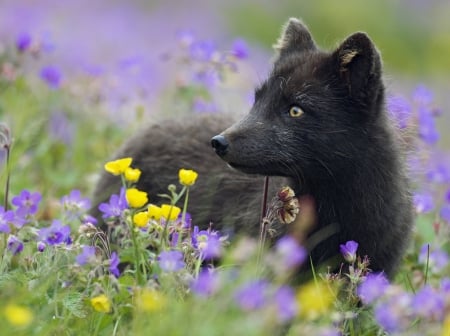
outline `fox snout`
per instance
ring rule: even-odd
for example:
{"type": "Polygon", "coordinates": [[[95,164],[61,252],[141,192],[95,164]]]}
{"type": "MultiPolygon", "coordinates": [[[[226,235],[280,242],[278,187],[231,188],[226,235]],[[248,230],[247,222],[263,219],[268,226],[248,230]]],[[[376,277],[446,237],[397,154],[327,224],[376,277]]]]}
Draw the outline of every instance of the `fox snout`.
{"type": "Polygon", "coordinates": [[[222,157],[227,153],[229,144],[226,138],[222,135],[215,135],[211,140],[211,144],[217,154],[221,157],[222,157]]]}

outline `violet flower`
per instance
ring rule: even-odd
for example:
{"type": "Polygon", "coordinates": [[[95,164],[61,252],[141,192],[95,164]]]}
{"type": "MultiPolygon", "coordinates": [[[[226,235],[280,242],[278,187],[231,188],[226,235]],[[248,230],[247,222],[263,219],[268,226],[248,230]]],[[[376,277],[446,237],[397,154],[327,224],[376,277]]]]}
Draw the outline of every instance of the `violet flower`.
{"type": "Polygon", "coordinates": [[[14,255],[15,255],[19,253],[23,250],[24,246],[23,242],[19,240],[16,236],[12,235],[10,235],[7,240],[7,249],[14,255]]]}
{"type": "Polygon", "coordinates": [[[348,241],[344,244],[340,244],[340,251],[344,258],[348,263],[353,264],[356,260],[356,252],[358,247],[358,243],[354,241],[348,241]]]}
{"type": "Polygon", "coordinates": [[[256,310],[261,308],[265,305],[266,301],[266,294],[268,287],[268,282],[261,280],[256,280],[246,284],[238,289],[235,293],[234,297],[236,302],[240,308],[246,311],[256,310]]]}
{"type": "Polygon", "coordinates": [[[79,255],[76,256],[76,263],[82,266],[86,264],[91,264],[95,262],[96,260],[96,247],[94,246],[83,246],[82,251],[79,255]]]}
{"type": "Polygon", "coordinates": [[[120,272],[118,268],[120,261],[120,260],[116,252],[112,252],[110,262],[109,270],[111,274],[113,274],[117,279],[120,275],[120,272]]]}
{"type": "Polygon", "coordinates": [[[377,273],[372,273],[367,276],[359,286],[357,289],[357,293],[361,300],[365,304],[370,304],[382,296],[385,292],[389,285],[388,281],[383,273],[375,274],[377,273]]]}
{"type": "Polygon", "coordinates": [[[64,243],[68,244],[71,242],[70,237],[70,228],[68,225],[64,225],[58,220],[53,220],[51,226],[44,228],[40,229],[38,235],[39,233],[39,239],[44,242],[50,245],[56,245],[64,243]]]}
{"type": "Polygon", "coordinates": [[[307,256],[306,250],[301,246],[298,243],[293,237],[286,235],[277,241],[275,248],[275,252],[278,260],[280,264],[284,266],[284,268],[291,269],[296,267],[302,264],[305,260],[307,256]]]}
{"type": "Polygon", "coordinates": [[[175,272],[181,270],[185,265],[182,252],[178,251],[164,251],[159,254],[159,255],[158,259],[160,267],[163,271],[168,272],[175,272]]]}
{"type": "Polygon", "coordinates": [[[217,293],[220,288],[221,284],[220,278],[216,271],[210,270],[204,270],[199,273],[197,278],[192,282],[190,287],[193,293],[199,296],[204,297],[208,297],[217,293]]]}
{"type": "Polygon", "coordinates": [[[125,189],[121,187],[120,194],[118,195],[114,194],[110,196],[109,203],[101,203],[98,208],[102,214],[103,212],[102,217],[106,219],[109,218],[116,217],[120,217],[125,209],[127,209],[128,205],[125,196],[125,189]]]}
{"type": "Polygon", "coordinates": [[[38,206],[40,201],[42,197],[39,192],[35,192],[31,193],[31,192],[27,190],[23,190],[20,194],[12,198],[12,204],[17,207],[16,212],[21,214],[22,216],[35,215],[38,210],[38,206]]]}

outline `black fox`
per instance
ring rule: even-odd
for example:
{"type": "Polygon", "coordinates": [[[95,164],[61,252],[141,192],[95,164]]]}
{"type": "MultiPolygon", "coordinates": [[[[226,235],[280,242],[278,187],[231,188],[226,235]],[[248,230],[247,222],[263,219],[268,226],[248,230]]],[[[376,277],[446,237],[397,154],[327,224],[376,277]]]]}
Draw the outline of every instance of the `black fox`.
{"type": "MultiPolygon", "coordinates": [[[[314,265],[328,264],[339,255],[339,245],[353,239],[359,243],[359,254],[369,256],[371,269],[393,276],[409,240],[413,219],[410,193],[399,142],[385,109],[380,55],[369,37],[363,33],[354,33],[331,53],[318,49],[308,29],[298,19],[289,19],[276,46],[277,54],[270,77],[255,91],[255,103],[248,115],[221,133],[224,124],[232,124],[231,119],[215,115],[201,116],[179,123],[169,122],[151,127],[134,137],[117,153],[116,157],[130,156],[134,158],[134,165],[143,171],[137,187],[149,192],[154,201],[156,194],[163,192],[168,184],[173,182],[179,168],[192,168],[200,172],[199,183],[192,188],[190,211],[196,225],[207,227],[211,220],[220,229],[230,233],[244,233],[256,236],[259,231],[259,212],[262,194],[262,176],[275,176],[273,190],[285,183],[292,187],[299,198],[308,194],[314,201],[317,221],[308,236],[315,242],[310,245],[310,254],[314,265]],[[231,170],[207,148],[210,136],[220,133],[210,140],[216,154],[238,171],[231,170]]],[[[102,200],[118,189],[118,179],[103,173],[95,194],[97,200],[102,200]]],[[[286,229],[282,228],[278,234],[284,234],[286,229]]]]}

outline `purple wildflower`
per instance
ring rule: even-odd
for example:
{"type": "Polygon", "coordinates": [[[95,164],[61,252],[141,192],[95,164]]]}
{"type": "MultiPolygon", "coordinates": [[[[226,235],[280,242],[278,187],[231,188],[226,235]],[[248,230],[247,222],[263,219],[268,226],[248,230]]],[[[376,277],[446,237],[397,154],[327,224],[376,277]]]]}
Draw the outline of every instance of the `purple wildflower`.
{"type": "Polygon", "coordinates": [[[4,207],[0,206],[0,232],[7,233],[8,233],[10,232],[10,228],[9,223],[11,223],[14,219],[14,212],[11,210],[4,211],[4,207]]]}
{"type": "Polygon", "coordinates": [[[374,315],[376,320],[381,327],[389,333],[393,333],[402,331],[409,326],[411,322],[408,318],[407,313],[411,304],[411,296],[407,293],[401,293],[390,297],[389,296],[389,300],[381,302],[375,307],[374,311],[374,315]]]}
{"type": "Polygon", "coordinates": [[[46,246],[46,244],[44,242],[40,241],[37,244],[37,249],[39,252],[43,252],[45,250],[46,246]]]}
{"type": "Polygon", "coordinates": [[[30,34],[26,32],[23,32],[19,34],[16,39],[16,47],[18,51],[23,52],[29,49],[31,45],[32,41],[32,38],[30,34]]]}
{"type": "Polygon", "coordinates": [[[96,247],[94,246],[83,246],[82,251],[79,255],[76,256],[76,263],[82,266],[89,263],[90,264],[95,262],[96,260],[96,247]]]}
{"type": "Polygon", "coordinates": [[[39,230],[39,236],[40,240],[50,245],[55,245],[63,243],[69,244],[71,243],[70,236],[70,227],[67,225],[64,226],[59,220],[53,220],[53,221],[50,227],[43,228],[39,230]]]}
{"type": "Polygon", "coordinates": [[[7,243],[7,249],[14,255],[18,254],[19,253],[23,250],[24,246],[22,241],[19,240],[16,236],[12,235],[11,234],[8,238],[7,243]]]}
{"type": "Polygon", "coordinates": [[[449,166],[448,162],[439,162],[436,164],[434,164],[432,168],[426,174],[428,181],[436,183],[446,183],[450,182],[450,173],[449,166]]]}
{"type": "Polygon", "coordinates": [[[279,263],[283,265],[284,268],[291,269],[296,267],[303,263],[307,255],[306,250],[301,246],[298,243],[293,237],[286,235],[277,241],[276,245],[275,250],[279,263]]]}
{"type": "Polygon", "coordinates": [[[441,292],[446,294],[449,295],[450,295],[450,278],[446,277],[441,279],[440,288],[441,292]]]}
{"type": "Polygon", "coordinates": [[[195,98],[193,102],[193,107],[194,111],[201,113],[213,113],[218,111],[217,105],[213,102],[208,101],[202,98],[195,98]]]}
{"type": "Polygon", "coordinates": [[[415,193],[413,197],[413,201],[415,209],[417,213],[427,213],[433,210],[434,208],[434,202],[433,197],[430,193],[426,192],[421,192],[423,193],[415,193]]]}
{"type": "Polygon", "coordinates": [[[266,302],[266,292],[268,288],[268,283],[262,280],[257,280],[248,283],[238,289],[235,294],[235,300],[240,308],[246,311],[256,310],[262,307],[266,302]]]}
{"type": "Polygon", "coordinates": [[[356,260],[356,252],[358,247],[358,243],[354,241],[348,241],[344,244],[340,244],[340,251],[344,258],[348,263],[354,263],[356,260]]]}
{"type": "Polygon", "coordinates": [[[193,81],[209,89],[213,88],[216,85],[220,82],[220,77],[217,71],[216,71],[212,69],[205,69],[207,70],[195,72],[193,77],[193,81]]]}
{"type": "Polygon", "coordinates": [[[128,208],[127,202],[125,196],[125,189],[121,187],[120,194],[118,195],[114,194],[110,196],[109,203],[101,203],[98,208],[103,214],[102,216],[103,218],[120,217],[123,211],[128,208]]]}
{"type": "Polygon", "coordinates": [[[281,286],[276,292],[274,298],[275,303],[276,301],[277,308],[278,320],[283,323],[288,321],[295,317],[298,311],[298,307],[296,298],[295,293],[293,289],[287,286],[281,286]]]}
{"type": "Polygon", "coordinates": [[[35,192],[31,193],[29,190],[24,190],[18,195],[12,198],[12,204],[17,207],[16,212],[19,215],[25,217],[29,215],[33,215],[37,212],[39,203],[41,199],[41,195],[39,192],[35,192]]]}
{"type": "Polygon", "coordinates": [[[445,204],[441,207],[440,212],[440,217],[447,222],[450,223],[450,204],[445,204]]]}
{"type": "Polygon", "coordinates": [[[216,272],[212,270],[204,270],[199,273],[197,278],[191,283],[191,288],[192,292],[202,297],[207,297],[213,295],[219,291],[221,283],[220,282],[220,278],[216,272]]]}
{"type": "Polygon", "coordinates": [[[429,244],[424,244],[421,248],[418,259],[419,263],[426,265],[428,263],[429,270],[434,273],[438,273],[447,266],[449,262],[449,258],[448,254],[444,251],[440,249],[431,250],[428,245],[429,244]],[[429,248],[430,250],[429,257],[428,254],[429,248]]]}
{"type": "Polygon", "coordinates": [[[175,272],[182,269],[185,265],[182,252],[178,251],[164,251],[160,253],[158,258],[160,267],[163,271],[168,272],[175,272]]]}
{"type": "Polygon", "coordinates": [[[444,316],[445,301],[443,296],[435,290],[429,286],[425,286],[419,290],[413,298],[412,305],[413,312],[419,317],[428,318],[434,320],[441,320],[444,316]]]}
{"type": "Polygon", "coordinates": [[[237,39],[233,42],[232,49],[232,53],[236,58],[240,59],[244,59],[248,57],[248,52],[249,54],[248,47],[248,46],[245,40],[243,39],[237,39]]]}
{"type": "Polygon", "coordinates": [[[96,218],[88,214],[83,214],[82,217],[82,223],[84,224],[88,224],[97,225],[98,221],[96,218]]]}
{"type": "Polygon", "coordinates": [[[378,274],[369,274],[359,286],[357,289],[357,293],[361,300],[365,304],[370,304],[380,297],[384,294],[389,285],[388,281],[382,272],[378,274]]]}
{"type": "Polygon", "coordinates": [[[425,142],[429,144],[433,144],[437,142],[439,138],[439,134],[437,130],[434,118],[431,114],[429,110],[421,106],[418,111],[419,133],[420,138],[425,142]]]}
{"type": "Polygon", "coordinates": [[[408,122],[411,116],[412,112],[412,108],[409,102],[404,97],[400,96],[389,96],[387,99],[387,108],[389,112],[394,118],[401,129],[408,127],[408,122]]]}
{"type": "Polygon", "coordinates": [[[176,37],[182,46],[186,46],[187,47],[191,45],[194,42],[195,38],[193,32],[189,30],[181,30],[176,33],[176,37]]]}
{"type": "Polygon", "coordinates": [[[416,104],[424,106],[431,104],[433,100],[433,94],[426,86],[422,85],[418,85],[414,91],[413,94],[413,100],[416,104]]]}
{"type": "Polygon", "coordinates": [[[210,61],[216,51],[216,48],[213,42],[209,41],[196,41],[192,43],[191,44],[189,49],[191,58],[197,61],[206,62],[210,61]]]}
{"type": "Polygon", "coordinates": [[[222,246],[220,238],[218,232],[209,230],[207,231],[203,230],[198,232],[198,227],[196,226],[192,235],[192,244],[201,254],[202,258],[207,259],[211,259],[220,257],[222,253],[222,246]]]}
{"type": "Polygon", "coordinates": [[[120,275],[120,272],[118,268],[118,266],[120,262],[120,260],[116,252],[112,252],[111,256],[109,269],[110,273],[114,275],[117,279],[120,275]]]}
{"type": "Polygon", "coordinates": [[[64,209],[70,217],[74,217],[79,215],[83,212],[87,210],[91,207],[91,203],[89,199],[81,197],[81,192],[75,189],[70,192],[70,194],[62,197],[61,202],[64,209]]]}
{"type": "Polygon", "coordinates": [[[43,79],[51,89],[55,89],[59,88],[60,85],[62,80],[62,76],[61,72],[58,67],[52,66],[46,66],[41,69],[40,74],[41,79],[43,79]]]}

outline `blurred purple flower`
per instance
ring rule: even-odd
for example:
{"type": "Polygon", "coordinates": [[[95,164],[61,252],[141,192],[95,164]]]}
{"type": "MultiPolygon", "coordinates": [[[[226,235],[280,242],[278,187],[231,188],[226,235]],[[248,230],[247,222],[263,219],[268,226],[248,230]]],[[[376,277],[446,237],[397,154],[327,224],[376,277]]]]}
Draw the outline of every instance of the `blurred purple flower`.
{"type": "Polygon", "coordinates": [[[71,243],[70,236],[70,228],[68,225],[64,225],[58,220],[53,220],[51,226],[44,228],[40,229],[38,235],[39,233],[39,239],[44,242],[50,245],[55,245],[64,243],[69,244],[71,243]]]}
{"type": "Polygon", "coordinates": [[[418,85],[420,86],[417,86],[413,93],[413,94],[412,98],[414,102],[422,106],[425,106],[431,104],[433,100],[433,94],[427,87],[423,85],[418,85]]]}
{"type": "Polygon", "coordinates": [[[190,46],[189,50],[190,52],[190,57],[193,59],[197,61],[203,62],[207,62],[211,61],[213,56],[216,51],[216,48],[213,42],[209,41],[194,41],[190,46]]]}
{"type": "Polygon", "coordinates": [[[444,297],[430,286],[425,286],[417,292],[413,298],[412,303],[412,310],[418,317],[422,317],[427,318],[433,320],[442,320],[444,316],[445,312],[444,313],[445,304],[444,297]]]}
{"type": "Polygon", "coordinates": [[[184,222],[180,222],[182,221],[182,213],[179,214],[177,221],[178,221],[182,224],[182,228],[184,229],[188,229],[191,228],[192,220],[191,214],[187,212],[186,211],[184,222]]]}
{"type": "Polygon", "coordinates": [[[39,252],[43,252],[45,250],[46,246],[46,244],[44,242],[40,241],[37,244],[37,249],[39,252]]]}
{"type": "Polygon", "coordinates": [[[361,300],[365,304],[370,304],[372,303],[384,294],[389,285],[389,283],[383,273],[374,273],[366,275],[366,277],[357,289],[357,293],[361,300]]]}
{"type": "Polygon", "coordinates": [[[32,41],[32,38],[30,34],[26,32],[23,32],[19,34],[16,39],[16,48],[21,52],[28,50],[31,45],[32,41]]]}
{"type": "Polygon", "coordinates": [[[388,111],[394,118],[397,122],[398,126],[402,129],[408,127],[408,122],[411,117],[412,112],[412,108],[410,103],[404,97],[395,95],[396,96],[389,96],[387,99],[387,107],[388,111]]]}
{"type": "Polygon", "coordinates": [[[204,270],[199,273],[197,278],[193,280],[190,287],[193,293],[199,296],[204,297],[208,297],[217,293],[221,286],[220,279],[219,275],[213,270],[204,270]]]}
{"type": "Polygon", "coordinates": [[[235,300],[240,308],[246,311],[256,310],[262,307],[266,302],[266,292],[268,288],[268,282],[261,280],[256,280],[248,283],[241,287],[236,291],[234,296],[235,300]]]}
{"type": "Polygon", "coordinates": [[[291,269],[296,267],[303,263],[307,255],[306,250],[301,246],[298,243],[293,237],[286,235],[277,241],[275,249],[277,260],[284,268],[291,269]]]}
{"type": "Polygon", "coordinates": [[[0,206],[0,232],[4,233],[8,233],[10,232],[10,228],[9,223],[12,223],[14,219],[14,212],[11,210],[9,210],[5,211],[3,206],[0,206]]]}
{"type": "Polygon", "coordinates": [[[102,214],[103,212],[102,217],[106,219],[108,218],[115,217],[120,217],[122,213],[128,206],[125,195],[125,189],[121,187],[120,193],[119,195],[113,194],[110,198],[109,203],[101,203],[98,208],[102,214]]]}
{"type": "Polygon", "coordinates": [[[94,217],[88,214],[83,214],[82,217],[82,223],[85,224],[89,224],[96,225],[98,224],[98,220],[94,217]]]}
{"type": "Polygon", "coordinates": [[[19,216],[25,217],[29,215],[33,215],[37,212],[39,203],[41,199],[41,195],[39,192],[35,192],[31,193],[31,192],[27,190],[23,190],[20,194],[12,198],[12,204],[17,207],[16,212],[19,216]]]}
{"type": "Polygon", "coordinates": [[[415,209],[417,213],[427,213],[433,210],[434,208],[434,203],[433,196],[428,192],[424,192],[420,193],[415,193],[413,197],[413,202],[415,209]]]}
{"type": "Polygon", "coordinates": [[[442,278],[441,281],[440,288],[441,292],[442,292],[448,295],[450,295],[450,278],[446,277],[442,278]]]}
{"type": "Polygon", "coordinates": [[[295,295],[295,293],[293,289],[287,286],[281,286],[276,292],[274,298],[275,303],[276,301],[278,318],[279,322],[283,323],[289,321],[297,315],[298,309],[297,301],[295,295]]]}
{"type": "Polygon", "coordinates": [[[194,73],[193,78],[194,82],[199,84],[210,90],[211,89],[217,85],[221,80],[219,74],[216,70],[212,69],[205,69],[201,71],[199,71],[194,73]]]}
{"type": "Polygon", "coordinates": [[[429,111],[429,110],[423,107],[419,107],[418,113],[419,133],[420,138],[425,142],[429,144],[435,144],[439,138],[439,134],[437,130],[434,118],[429,111]]]}
{"type": "Polygon", "coordinates": [[[81,193],[80,190],[75,189],[70,192],[70,194],[62,197],[61,201],[63,208],[70,217],[81,216],[85,211],[89,210],[91,206],[91,202],[89,198],[85,198],[81,197],[81,193]]]}
{"type": "Polygon", "coordinates": [[[176,34],[176,38],[182,46],[188,47],[194,42],[195,38],[195,37],[192,31],[188,30],[179,30],[176,34]]]}
{"type": "Polygon", "coordinates": [[[117,279],[120,275],[120,272],[118,268],[120,261],[120,260],[116,252],[112,252],[110,262],[109,270],[111,274],[113,274],[117,279]]]}
{"type": "Polygon", "coordinates": [[[212,259],[220,257],[222,253],[222,244],[218,232],[214,231],[206,230],[199,231],[197,225],[194,229],[192,236],[192,245],[200,252],[203,259],[212,259]]]}
{"type": "Polygon", "coordinates": [[[443,250],[439,249],[432,250],[429,246],[429,244],[424,244],[421,248],[418,259],[419,263],[426,265],[428,261],[429,270],[434,273],[438,273],[448,265],[449,261],[449,257],[447,253],[443,250]],[[429,256],[428,258],[428,252],[430,249],[429,256]]]}
{"type": "Polygon", "coordinates": [[[94,246],[83,246],[82,251],[79,255],[76,256],[76,263],[80,265],[80,266],[84,266],[86,264],[90,264],[95,262],[96,260],[96,247],[94,246]]]}
{"type": "Polygon", "coordinates": [[[393,333],[400,332],[404,330],[409,326],[411,322],[408,318],[407,313],[409,308],[411,304],[411,297],[406,293],[402,293],[389,297],[388,301],[381,302],[375,307],[374,311],[374,315],[377,322],[383,329],[389,333],[393,333]]]}
{"type": "Polygon", "coordinates": [[[7,240],[7,249],[14,255],[18,254],[19,253],[23,250],[24,246],[22,241],[19,240],[16,236],[12,235],[10,235],[7,240]]]}
{"type": "Polygon", "coordinates": [[[358,243],[354,241],[349,241],[344,244],[340,244],[340,251],[344,258],[348,263],[354,263],[356,260],[356,252],[358,248],[358,243]]]}
{"type": "Polygon", "coordinates": [[[440,212],[440,217],[448,223],[450,223],[450,204],[445,204],[441,207],[440,212]]]}
{"type": "Polygon", "coordinates": [[[216,104],[212,101],[208,101],[202,98],[195,98],[193,102],[193,109],[195,112],[204,113],[213,113],[218,112],[218,108],[216,104]]]}
{"type": "Polygon", "coordinates": [[[63,144],[70,145],[72,144],[75,130],[73,123],[67,118],[66,114],[60,111],[56,111],[58,112],[53,112],[50,116],[48,124],[48,130],[49,134],[54,140],[62,142],[63,144]]]}
{"type": "Polygon", "coordinates": [[[427,173],[427,178],[430,182],[439,183],[446,183],[450,182],[450,170],[448,166],[448,163],[440,162],[438,163],[433,165],[433,166],[427,173]]]}
{"type": "Polygon", "coordinates": [[[163,271],[168,272],[175,272],[182,269],[185,265],[182,252],[178,251],[164,251],[159,254],[159,255],[158,259],[160,267],[163,271]]]}
{"type": "Polygon", "coordinates": [[[240,59],[244,59],[248,57],[249,51],[248,46],[245,40],[240,38],[234,41],[232,47],[232,53],[236,58],[240,59]]]}
{"type": "Polygon", "coordinates": [[[62,76],[61,72],[58,67],[52,66],[46,66],[41,69],[40,74],[41,79],[44,80],[51,89],[55,89],[59,88],[62,80],[62,76]]]}

